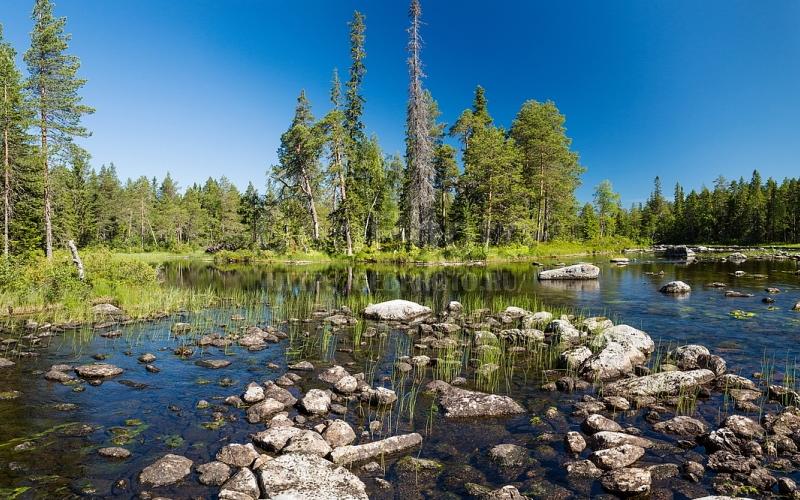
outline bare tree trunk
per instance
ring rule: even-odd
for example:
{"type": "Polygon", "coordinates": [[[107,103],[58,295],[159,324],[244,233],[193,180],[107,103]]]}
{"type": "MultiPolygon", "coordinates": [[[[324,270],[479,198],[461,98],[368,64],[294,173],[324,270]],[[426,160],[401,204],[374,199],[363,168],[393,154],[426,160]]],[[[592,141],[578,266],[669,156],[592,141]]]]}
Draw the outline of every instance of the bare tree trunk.
{"type": "MultiPolygon", "coordinates": [[[[9,243],[10,205],[10,159],[9,130],[8,132],[9,124],[5,122],[3,130],[4,162],[4,250],[4,256],[8,258],[9,252],[9,243]]],[[[8,102],[7,85],[4,85],[4,102],[8,102]]]]}
{"type": "Polygon", "coordinates": [[[488,251],[489,246],[490,234],[492,219],[492,204],[493,192],[491,186],[492,180],[490,176],[489,183],[490,186],[488,195],[487,204],[486,224],[485,231],[484,250],[488,251]]]}
{"type": "Polygon", "coordinates": [[[310,214],[312,218],[313,228],[313,236],[315,241],[319,241],[319,221],[310,180],[307,175],[305,168],[301,168],[301,174],[302,178],[301,183],[301,187],[307,198],[310,214]]]}
{"type": "Polygon", "coordinates": [[[433,186],[434,171],[433,162],[433,148],[429,127],[429,109],[422,83],[424,77],[420,55],[422,42],[419,34],[421,11],[419,0],[411,0],[409,15],[412,25],[408,28],[409,38],[409,101],[407,111],[407,156],[409,179],[408,192],[406,198],[406,210],[410,240],[420,246],[432,243],[434,239],[435,212],[433,208],[435,197],[433,186]]]}
{"type": "Polygon", "coordinates": [[[347,249],[347,256],[352,256],[353,254],[352,240],[348,207],[346,200],[346,193],[345,178],[341,170],[338,175],[339,179],[342,208],[344,220],[344,227],[347,249]]]}
{"type": "Polygon", "coordinates": [[[72,256],[72,260],[76,267],[78,274],[79,279],[84,282],[85,276],[84,267],[76,246],[73,240],[68,240],[68,247],[72,256]]]}
{"type": "MultiPolygon", "coordinates": [[[[40,110],[41,128],[41,152],[43,163],[44,201],[45,242],[46,256],[48,260],[52,259],[53,251],[51,195],[49,177],[49,161],[48,142],[47,137],[48,133],[47,116],[47,112],[43,104],[40,110]]],[[[46,87],[40,86],[41,102],[44,103],[46,94],[46,87]]]]}

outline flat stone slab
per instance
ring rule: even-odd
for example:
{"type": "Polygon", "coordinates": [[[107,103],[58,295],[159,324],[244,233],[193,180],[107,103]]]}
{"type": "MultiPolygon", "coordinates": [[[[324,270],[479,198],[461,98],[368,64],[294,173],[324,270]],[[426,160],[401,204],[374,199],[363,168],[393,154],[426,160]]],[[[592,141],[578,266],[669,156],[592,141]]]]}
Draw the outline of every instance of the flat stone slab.
{"type": "Polygon", "coordinates": [[[495,395],[450,386],[440,393],[439,403],[445,411],[445,417],[455,418],[470,417],[494,417],[521,414],[526,412],[525,408],[508,396],[495,395]]]}
{"type": "Polygon", "coordinates": [[[609,384],[603,390],[604,395],[633,396],[650,396],[654,397],[675,396],[683,392],[715,380],[715,375],[712,371],[705,369],[696,370],[663,372],[636,378],[626,379],[609,384]]]}
{"type": "Polygon", "coordinates": [[[221,359],[206,359],[202,360],[196,361],[196,365],[207,368],[214,369],[219,369],[224,368],[230,365],[232,361],[221,359]]]}
{"type": "Polygon", "coordinates": [[[599,267],[589,264],[583,263],[539,272],[538,277],[539,280],[583,280],[598,279],[600,270],[599,267]]]}
{"type": "Polygon", "coordinates": [[[341,446],[335,449],[331,453],[331,457],[336,464],[345,465],[366,460],[374,457],[392,454],[407,450],[417,446],[422,443],[422,436],[416,433],[402,435],[389,437],[383,440],[373,442],[360,445],[351,445],[341,446]]]}
{"type": "Polygon", "coordinates": [[[318,500],[327,500],[335,498],[341,500],[368,500],[364,483],[356,476],[344,468],[313,454],[291,453],[266,462],[258,471],[259,481],[262,488],[262,495],[268,498],[318,500]]]}
{"type": "Polygon", "coordinates": [[[167,454],[152,464],[144,468],[140,474],[139,479],[141,483],[155,487],[167,486],[178,482],[190,474],[193,461],[185,457],[172,454],[167,454]]]}
{"type": "Polygon", "coordinates": [[[114,377],[123,373],[123,369],[113,365],[105,363],[91,363],[93,364],[82,365],[75,368],[74,371],[81,377],[87,379],[98,379],[114,377]]]}
{"type": "Polygon", "coordinates": [[[371,319],[385,321],[410,321],[422,317],[430,315],[433,311],[428,307],[409,301],[400,299],[396,299],[376,304],[370,304],[365,308],[363,313],[366,318],[371,319]]]}

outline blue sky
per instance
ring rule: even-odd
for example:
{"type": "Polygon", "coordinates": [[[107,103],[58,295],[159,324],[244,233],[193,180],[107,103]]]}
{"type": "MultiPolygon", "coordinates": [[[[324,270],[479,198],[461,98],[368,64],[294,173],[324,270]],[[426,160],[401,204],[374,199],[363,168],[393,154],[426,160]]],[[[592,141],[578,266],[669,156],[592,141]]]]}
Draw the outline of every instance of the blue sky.
{"type": "MultiPolygon", "coordinates": [[[[597,0],[495,2],[423,0],[426,82],[444,113],[442,119],[450,123],[470,104],[475,85],[484,85],[495,121],[507,127],[525,99],[553,100],[567,117],[568,132],[588,171],[577,196],[585,202],[601,179],[610,178],[626,204],[646,199],[655,175],[661,175],[667,192],[678,179],[689,188],[711,183],[717,175],[749,177],[754,168],[773,178],[799,175],[800,142],[800,2],[741,0],[597,0]]],[[[262,187],[267,169],[275,160],[279,137],[289,123],[298,91],[305,88],[318,115],[327,110],[330,75],[335,66],[345,78],[349,62],[347,24],[355,8],[367,15],[366,125],[378,137],[387,153],[402,152],[407,80],[405,61],[407,1],[305,0],[56,0],[56,14],[68,17],[68,31],[74,35],[70,51],[81,58],[85,101],[98,111],[85,121],[94,134],[82,142],[93,155],[95,166],[113,161],[122,177],[171,173],[182,186],[224,174],[243,188],[249,180],[262,187]]],[[[1,0],[0,19],[7,36],[21,54],[28,46],[32,0],[1,0]]]]}

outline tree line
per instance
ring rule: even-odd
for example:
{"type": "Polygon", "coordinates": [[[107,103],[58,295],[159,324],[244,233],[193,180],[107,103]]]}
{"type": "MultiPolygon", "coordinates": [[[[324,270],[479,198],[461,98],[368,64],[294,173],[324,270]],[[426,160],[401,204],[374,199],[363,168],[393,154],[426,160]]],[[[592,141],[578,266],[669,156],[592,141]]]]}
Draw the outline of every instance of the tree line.
{"type": "Polygon", "coordinates": [[[78,94],[85,81],[78,77],[79,59],[67,53],[70,37],[65,32],[65,19],[54,16],[51,0],[34,0],[31,46],[24,54],[27,77],[15,66],[15,50],[0,37],[0,126],[2,130],[3,172],[4,254],[46,253],[72,239],[82,246],[153,249],[216,248],[262,248],[279,252],[317,250],[347,255],[367,249],[457,245],[464,246],[528,245],[558,239],[572,240],[625,237],[635,241],[733,243],[800,240],[798,180],[762,181],[756,172],[750,182],[717,180],[713,189],[685,192],[677,185],[673,201],[665,199],[658,179],[649,201],[624,209],[609,180],[597,185],[592,203],[578,204],[575,193],[585,169],[566,132],[565,117],[552,101],[526,100],[507,129],[493,121],[485,89],[476,87],[472,104],[451,123],[442,122],[437,102],[424,84],[421,30],[422,9],[418,0],[410,1],[408,37],[408,97],[405,154],[385,154],[376,136],[368,132],[362,118],[366,101],[361,90],[367,73],[366,17],[356,10],[349,24],[350,65],[343,83],[334,68],[326,111],[317,117],[304,91],[299,92],[293,117],[281,137],[277,163],[268,170],[263,190],[250,183],[242,193],[225,176],[181,189],[171,176],[120,180],[113,164],[92,168],[90,155],[72,139],[89,135],[80,118],[93,111],[78,94]]]}

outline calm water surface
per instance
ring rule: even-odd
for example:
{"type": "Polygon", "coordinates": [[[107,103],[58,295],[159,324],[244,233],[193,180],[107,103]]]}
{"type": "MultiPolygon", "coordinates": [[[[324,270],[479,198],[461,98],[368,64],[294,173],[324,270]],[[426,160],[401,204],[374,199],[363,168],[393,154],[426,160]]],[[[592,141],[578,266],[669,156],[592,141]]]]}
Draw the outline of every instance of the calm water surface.
{"type": "MultiPolygon", "coordinates": [[[[278,378],[287,364],[302,358],[314,362],[318,369],[337,363],[374,377],[373,383],[395,387],[402,399],[393,413],[380,415],[351,403],[345,419],[360,433],[373,418],[383,421],[383,435],[415,431],[424,434],[424,443],[417,456],[438,459],[446,465],[440,475],[407,478],[393,470],[394,458],[383,465],[393,490],[379,490],[371,475],[359,473],[375,498],[456,498],[464,494],[464,483],[471,482],[497,487],[511,483],[534,497],[586,497],[602,493],[598,482],[566,478],[563,433],[578,428],[581,419],[571,417],[572,405],[580,396],[540,391],[541,371],[522,364],[493,388],[520,401],[530,411],[527,415],[503,420],[447,421],[438,413],[431,398],[413,390],[432,377],[430,367],[423,381],[399,380],[393,368],[399,355],[416,354],[406,332],[392,330],[361,343],[347,330],[335,332],[312,323],[286,323],[273,316],[273,306],[296,303],[340,304],[345,298],[368,294],[377,299],[403,298],[427,304],[438,310],[450,300],[460,300],[469,308],[543,303],[547,307],[583,315],[604,315],[647,331],[662,347],[699,342],[726,359],[729,370],[749,377],[773,364],[778,372],[793,370],[799,353],[800,313],[790,309],[800,298],[800,277],[793,261],[749,261],[737,266],[722,262],[674,263],[643,255],[624,268],[601,262],[601,278],[595,282],[537,282],[536,268],[528,264],[493,265],[489,267],[291,266],[218,267],[204,262],[175,262],[165,268],[166,281],[181,286],[215,290],[223,294],[264,293],[262,305],[246,311],[235,306],[126,327],[122,338],[108,340],[91,331],[69,332],[52,338],[37,358],[18,359],[15,367],[0,370],[0,391],[20,391],[18,399],[0,400],[0,498],[18,494],[18,498],[136,498],[141,490],[136,478],[141,469],[165,453],[183,454],[198,464],[211,461],[221,446],[231,442],[249,443],[249,435],[264,427],[247,423],[243,411],[221,405],[224,397],[242,392],[247,383],[278,378]],[[239,328],[230,319],[235,312],[245,314],[248,324],[277,323],[293,337],[255,353],[238,348],[198,350],[185,359],[172,354],[174,349],[192,339],[170,335],[171,324],[182,319],[193,323],[200,334],[239,328]],[[55,363],[81,364],[95,361],[97,356],[126,370],[122,375],[99,386],[83,385],[83,391],[43,380],[42,373],[55,363]],[[503,442],[526,446],[535,461],[520,470],[500,470],[486,459],[488,449],[503,442]],[[660,295],[659,286],[676,278],[691,284],[693,292],[684,298],[660,295]],[[117,462],[97,456],[97,449],[117,443],[132,451],[131,458],[117,462]],[[227,369],[211,370],[195,365],[197,359],[226,357],[233,362],[227,369]],[[148,373],[136,359],[145,352],[155,353],[160,373],[148,373]],[[704,285],[722,281],[731,289],[754,294],[752,298],[725,298],[723,290],[704,285]],[[205,428],[214,410],[226,412],[226,424],[216,428],[205,428]],[[782,289],[771,306],[761,302],[767,286],[782,289]],[[729,315],[735,308],[756,314],[742,321],[729,315]],[[560,411],[558,418],[545,418],[545,411],[555,405],[560,411]],[[210,401],[211,409],[195,409],[200,399],[210,401]],[[735,270],[746,271],[743,277],[731,276],[735,270]],[[268,369],[267,363],[279,364],[280,370],[268,369]]],[[[695,486],[677,478],[655,482],[655,488],[676,498],[693,498],[711,491],[708,482],[695,486]]],[[[157,493],[178,498],[214,498],[216,490],[202,487],[193,475],[177,488],[165,488],[157,493]]],[[[649,451],[641,463],[682,462],[696,452],[665,446],[649,451]]],[[[714,426],[728,412],[719,395],[700,404],[696,414],[714,426]]],[[[674,440],[652,433],[638,412],[617,418],[670,445],[674,440]]],[[[307,389],[325,386],[310,374],[292,390],[296,396],[307,389]]],[[[467,369],[468,388],[476,382],[467,369]]]]}

